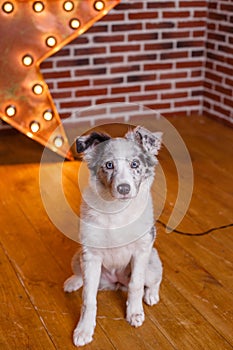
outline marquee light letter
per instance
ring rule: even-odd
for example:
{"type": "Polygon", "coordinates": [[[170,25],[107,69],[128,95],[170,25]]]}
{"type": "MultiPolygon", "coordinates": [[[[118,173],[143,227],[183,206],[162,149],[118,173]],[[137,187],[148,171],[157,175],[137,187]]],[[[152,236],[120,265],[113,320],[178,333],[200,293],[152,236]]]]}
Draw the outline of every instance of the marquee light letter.
{"type": "Polygon", "coordinates": [[[24,134],[61,155],[69,159],[73,158],[67,138],[57,111],[47,85],[40,71],[40,64],[47,58],[58,51],[64,46],[84,32],[105,15],[121,0],[75,0],[71,1],[57,0],[38,1],[18,0],[10,1],[0,1],[0,45],[1,49],[0,62],[0,118],[24,134]]]}

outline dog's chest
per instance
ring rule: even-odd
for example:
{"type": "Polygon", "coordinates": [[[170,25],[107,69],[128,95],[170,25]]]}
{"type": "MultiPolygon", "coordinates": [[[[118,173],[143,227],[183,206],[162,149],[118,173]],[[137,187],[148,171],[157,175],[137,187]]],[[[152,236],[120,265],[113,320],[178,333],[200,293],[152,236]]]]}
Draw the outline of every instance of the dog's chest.
{"type": "Polygon", "coordinates": [[[130,246],[116,248],[104,250],[101,252],[102,260],[102,265],[109,271],[121,270],[125,268],[129,264],[133,254],[133,250],[130,246]]]}

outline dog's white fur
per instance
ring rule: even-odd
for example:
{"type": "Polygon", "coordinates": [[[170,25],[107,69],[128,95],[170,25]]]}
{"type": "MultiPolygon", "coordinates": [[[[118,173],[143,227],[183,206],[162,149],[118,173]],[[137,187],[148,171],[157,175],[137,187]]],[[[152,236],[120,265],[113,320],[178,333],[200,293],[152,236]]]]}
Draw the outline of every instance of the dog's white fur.
{"type": "Polygon", "coordinates": [[[159,300],[159,288],[162,277],[162,266],[157,251],[153,246],[155,238],[153,207],[150,191],[154,176],[154,167],[157,162],[156,156],[161,145],[161,133],[151,133],[142,127],[138,127],[122,138],[112,139],[106,135],[94,133],[77,139],[77,150],[84,153],[84,159],[87,163],[91,174],[89,186],[84,194],[81,213],[80,239],[82,244],[82,250],[75,255],[72,260],[72,266],[74,273],[64,284],[64,291],[69,292],[77,290],[83,285],[83,302],[80,320],[74,331],[73,339],[76,346],[82,346],[92,341],[96,320],[97,303],[96,298],[98,289],[115,289],[120,288],[128,290],[126,317],[127,321],[134,327],[140,327],[144,320],[144,314],[142,300],[149,305],[155,305],[159,300]]]}

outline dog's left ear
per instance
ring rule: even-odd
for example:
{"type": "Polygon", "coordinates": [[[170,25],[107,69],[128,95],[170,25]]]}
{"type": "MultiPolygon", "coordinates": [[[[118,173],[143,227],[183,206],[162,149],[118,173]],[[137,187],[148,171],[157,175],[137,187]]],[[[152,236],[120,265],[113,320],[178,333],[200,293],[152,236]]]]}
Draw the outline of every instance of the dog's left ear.
{"type": "Polygon", "coordinates": [[[109,135],[101,133],[96,132],[92,132],[90,135],[78,137],[76,140],[76,149],[78,153],[82,153],[86,151],[88,151],[92,149],[97,145],[110,139],[111,138],[109,135]]]}
{"type": "Polygon", "coordinates": [[[163,133],[161,132],[151,132],[145,128],[139,126],[134,129],[134,130],[129,132],[125,135],[126,139],[128,139],[138,143],[148,152],[153,155],[157,155],[162,143],[162,137],[163,133]]]}

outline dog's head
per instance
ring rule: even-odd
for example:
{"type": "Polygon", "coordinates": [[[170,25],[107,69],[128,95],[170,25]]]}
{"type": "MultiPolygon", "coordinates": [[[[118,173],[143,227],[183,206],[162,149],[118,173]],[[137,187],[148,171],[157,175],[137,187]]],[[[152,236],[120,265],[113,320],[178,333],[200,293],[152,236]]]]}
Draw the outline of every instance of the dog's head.
{"type": "Polygon", "coordinates": [[[153,133],[142,127],[138,127],[133,130],[128,132],[124,138],[112,138],[108,135],[94,132],[89,135],[77,138],[76,143],[77,152],[82,153],[91,173],[91,182],[95,181],[95,187],[98,188],[98,191],[109,192],[114,199],[130,199],[136,196],[142,183],[147,180],[151,186],[154,175],[154,167],[157,163],[156,156],[161,146],[162,138],[162,132],[157,132],[153,133]]]}

